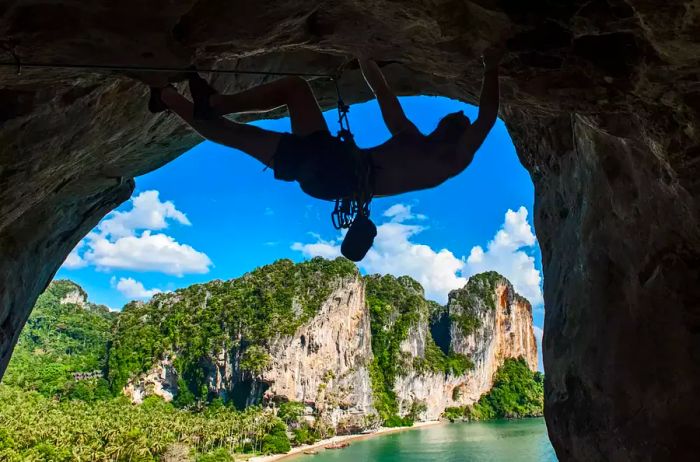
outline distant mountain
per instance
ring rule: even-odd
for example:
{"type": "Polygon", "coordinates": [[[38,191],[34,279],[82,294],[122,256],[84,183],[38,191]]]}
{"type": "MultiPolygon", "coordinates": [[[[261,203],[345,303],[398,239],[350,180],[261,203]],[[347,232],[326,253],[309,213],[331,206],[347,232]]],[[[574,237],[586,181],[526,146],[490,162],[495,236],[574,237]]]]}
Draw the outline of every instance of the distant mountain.
{"type": "Polygon", "coordinates": [[[214,281],[155,296],[149,303],[129,303],[116,323],[109,361],[109,378],[113,391],[123,390],[136,403],[152,393],[181,405],[220,398],[239,407],[295,401],[304,402],[307,420],[319,420],[341,432],[354,432],[377,424],[400,425],[413,421],[439,418],[447,407],[469,407],[492,388],[496,372],[508,358],[523,358],[522,364],[531,378],[538,365],[530,304],[501,275],[491,272],[473,276],[464,288],[452,292],[445,307],[425,299],[422,286],[410,277],[376,276],[361,277],[352,263],[343,259],[330,261],[318,258],[300,264],[283,259],[230,281],[214,281]]]}
{"type": "MultiPolygon", "coordinates": [[[[379,425],[402,425],[416,420],[437,419],[450,407],[451,416],[488,417],[492,412],[464,413],[492,388],[499,369],[511,357],[531,380],[538,364],[530,306],[504,277],[492,272],[473,276],[464,288],[452,292],[445,307],[425,299],[422,286],[409,277],[361,276],[354,264],[345,259],[327,260],[317,258],[303,263],[281,260],[229,281],[217,280],[154,296],[148,303],[129,302],[119,314],[88,302],[85,291],[71,281],[55,280],[39,299],[19,341],[3,383],[40,392],[43,396],[92,401],[124,394],[137,404],[153,394],[182,407],[201,405],[217,399],[241,409],[257,404],[277,406],[285,402],[301,402],[307,421],[321,423],[339,432],[353,432],[379,425]]],[[[525,415],[537,414],[542,404],[522,408],[525,415]]],[[[519,415],[519,410],[494,411],[496,415],[519,415]]]]}
{"type": "Polygon", "coordinates": [[[57,280],[52,282],[44,293],[39,297],[31,315],[21,334],[2,384],[17,386],[26,390],[36,390],[47,396],[86,397],[85,392],[89,395],[98,387],[98,393],[109,394],[107,380],[98,380],[90,384],[90,392],[75,378],[88,374],[99,377],[106,371],[108,350],[112,332],[112,327],[117,315],[104,306],[89,303],[85,291],[75,283],[67,280],[57,280]]]}

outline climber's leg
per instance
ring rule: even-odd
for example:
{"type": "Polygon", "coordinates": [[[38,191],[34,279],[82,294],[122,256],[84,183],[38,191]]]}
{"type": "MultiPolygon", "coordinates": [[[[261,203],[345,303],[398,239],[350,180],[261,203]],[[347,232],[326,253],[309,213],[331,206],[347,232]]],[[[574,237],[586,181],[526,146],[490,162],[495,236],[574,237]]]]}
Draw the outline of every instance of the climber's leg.
{"type": "Polygon", "coordinates": [[[293,133],[304,136],[319,131],[328,131],[327,125],[312,91],[308,83],[300,77],[287,77],[234,94],[227,95],[215,94],[210,96],[210,104],[215,113],[221,115],[231,113],[262,112],[286,105],[288,109],[293,133]]]}
{"type": "Polygon", "coordinates": [[[246,124],[237,123],[220,117],[210,120],[195,120],[193,116],[193,104],[177,92],[174,87],[170,86],[161,90],[161,101],[203,137],[217,143],[241,150],[268,166],[272,166],[273,158],[282,134],[246,124]]]}

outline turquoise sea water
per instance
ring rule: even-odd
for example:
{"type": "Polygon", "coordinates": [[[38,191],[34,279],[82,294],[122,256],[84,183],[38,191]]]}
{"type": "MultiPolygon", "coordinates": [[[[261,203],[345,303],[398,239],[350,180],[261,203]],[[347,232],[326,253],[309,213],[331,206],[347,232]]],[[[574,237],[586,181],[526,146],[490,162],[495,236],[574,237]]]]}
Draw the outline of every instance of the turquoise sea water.
{"type": "Polygon", "coordinates": [[[420,461],[443,462],[553,462],[557,460],[547,435],[544,419],[508,420],[480,423],[457,423],[432,426],[377,437],[359,441],[351,441],[349,447],[338,450],[324,450],[315,455],[304,455],[292,458],[293,462],[363,462],[367,461],[388,462],[416,462],[420,461]]]}

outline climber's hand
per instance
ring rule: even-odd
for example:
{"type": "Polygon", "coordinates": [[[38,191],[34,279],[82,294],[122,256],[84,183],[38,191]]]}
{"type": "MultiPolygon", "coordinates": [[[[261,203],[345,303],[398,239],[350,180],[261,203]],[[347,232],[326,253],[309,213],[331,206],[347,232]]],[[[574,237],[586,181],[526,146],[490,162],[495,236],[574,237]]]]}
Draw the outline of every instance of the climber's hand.
{"type": "Polygon", "coordinates": [[[482,58],[484,66],[484,70],[487,71],[497,69],[499,65],[504,53],[504,49],[501,47],[490,47],[483,51],[482,58]]]}

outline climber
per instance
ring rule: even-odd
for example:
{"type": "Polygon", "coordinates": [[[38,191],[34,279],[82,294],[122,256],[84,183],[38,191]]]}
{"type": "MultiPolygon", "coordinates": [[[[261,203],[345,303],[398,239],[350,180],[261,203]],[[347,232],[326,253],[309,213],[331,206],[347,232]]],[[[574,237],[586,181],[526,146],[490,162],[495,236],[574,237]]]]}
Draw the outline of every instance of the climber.
{"type": "Polygon", "coordinates": [[[287,181],[298,181],[303,191],[315,198],[331,200],[351,196],[357,193],[360,172],[366,172],[372,196],[387,196],[434,187],[463,171],[469,164],[496,120],[499,101],[498,66],[500,54],[496,52],[484,53],[484,73],[478,118],[472,124],[462,111],[445,116],[434,131],[427,135],[422,134],[404,113],[398,99],[388,85],[379,67],[373,60],[359,58],[361,72],[378,101],[384,121],[392,136],[387,142],[369,149],[358,149],[352,141],[342,140],[331,135],[312,91],[306,81],[298,77],[287,77],[234,94],[219,94],[195,73],[190,73],[189,84],[193,102],[189,101],[163,78],[142,79],[152,88],[148,107],[153,113],[170,109],[206,139],[243,151],[274,170],[275,178],[287,181]],[[289,111],[292,133],[280,133],[225,119],[224,114],[267,111],[285,105],[289,111]]]}

